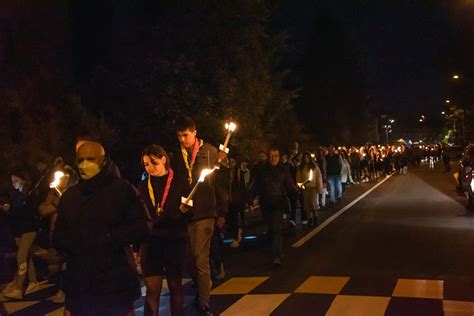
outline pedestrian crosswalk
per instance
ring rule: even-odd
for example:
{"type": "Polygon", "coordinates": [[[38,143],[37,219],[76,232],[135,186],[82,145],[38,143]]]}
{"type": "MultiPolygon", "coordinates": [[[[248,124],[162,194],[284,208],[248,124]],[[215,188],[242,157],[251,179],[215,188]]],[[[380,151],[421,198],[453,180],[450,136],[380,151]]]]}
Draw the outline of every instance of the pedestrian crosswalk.
{"type": "MultiPolygon", "coordinates": [[[[231,278],[212,289],[211,305],[215,314],[227,316],[240,315],[252,316],[271,315],[331,315],[340,316],[373,315],[474,315],[474,290],[469,279],[461,279],[435,280],[375,277],[321,276],[316,275],[303,278],[299,284],[290,290],[283,283],[280,289],[277,283],[271,283],[271,278],[266,276],[239,277],[231,278]]],[[[57,316],[62,315],[63,305],[52,303],[49,299],[57,289],[54,284],[42,284],[38,290],[21,301],[3,299],[0,315],[38,315],[57,316]]],[[[191,279],[184,279],[186,314],[192,314],[192,302],[196,291],[191,288],[191,279]]],[[[160,315],[169,315],[169,292],[165,281],[160,307],[160,315]]],[[[146,288],[142,286],[142,298],[136,302],[136,315],[143,316],[143,307],[146,288]]]]}
{"type": "Polygon", "coordinates": [[[470,281],[464,280],[439,280],[380,278],[375,279],[343,276],[310,276],[293,290],[285,293],[275,288],[271,294],[261,278],[239,278],[231,279],[213,290],[213,301],[219,301],[219,296],[225,296],[241,294],[240,298],[234,298],[232,303],[218,311],[222,315],[333,315],[337,316],[374,315],[474,315],[474,290],[470,285],[470,281]]]}

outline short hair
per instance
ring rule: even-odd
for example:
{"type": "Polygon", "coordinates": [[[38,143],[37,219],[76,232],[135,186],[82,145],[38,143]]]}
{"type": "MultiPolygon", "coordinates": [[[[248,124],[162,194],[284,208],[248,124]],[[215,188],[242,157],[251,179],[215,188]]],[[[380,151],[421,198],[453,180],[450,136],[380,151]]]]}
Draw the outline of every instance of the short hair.
{"type": "Polygon", "coordinates": [[[278,151],[280,154],[280,150],[277,146],[271,145],[273,146],[269,146],[267,150],[267,154],[268,153],[271,151],[278,151]]]}
{"type": "Polygon", "coordinates": [[[196,130],[196,124],[194,120],[190,117],[186,116],[183,116],[175,120],[175,130],[178,131],[183,131],[187,130],[194,131],[196,130]]]}
{"type": "Polygon", "coordinates": [[[142,151],[141,158],[141,163],[143,167],[143,159],[145,155],[150,156],[156,157],[160,159],[163,157],[166,157],[166,161],[165,166],[166,170],[169,170],[170,166],[170,160],[168,155],[164,148],[158,145],[154,144],[148,146],[142,151]]]}

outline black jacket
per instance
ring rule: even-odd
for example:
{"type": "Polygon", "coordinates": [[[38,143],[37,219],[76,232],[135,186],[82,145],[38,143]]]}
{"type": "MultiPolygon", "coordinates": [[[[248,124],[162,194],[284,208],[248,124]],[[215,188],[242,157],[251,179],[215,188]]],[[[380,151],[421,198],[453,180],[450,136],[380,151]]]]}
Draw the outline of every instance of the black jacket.
{"type": "MultiPolygon", "coordinates": [[[[224,217],[228,209],[229,191],[228,193],[229,183],[228,169],[221,165],[219,170],[215,170],[213,174],[207,176],[204,183],[199,184],[197,191],[193,199],[193,205],[188,216],[188,220],[194,220],[217,217],[224,217]]],[[[186,195],[188,194],[197,182],[202,170],[206,168],[212,168],[218,164],[218,150],[210,144],[203,143],[198,152],[192,172],[192,184],[188,183],[188,172],[180,149],[172,153],[171,166],[175,173],[176,181],[178,181],[188,188],[186,195]]]]}
{"type": "Polygon", "coordinates": [[[81,182],[65,192],[60,201],[58,208],[58,216],[54,238],[55,246],[66,255],[67,268],[64,275],[64,290],[67,296],[71,301],[78,300],[82,303],[93,305],[98,303],[111,304],[118,302],[132,302],[140,296],[140,286],[129,245],[142,240],[148,235],[147,222],[149,217],[137,190],[131,185],[118,177],[106,165],[99,174],[89,180],[81,182]]]}
{"type": "Polygon", "coordinates": [[[289,171],[287,168],[280,164],[274,167],[268,164],[262,166],[259,173],[258,172],[252,187],[252,192],[254,196],[260,196],[260,205],[264,208],[268,208],[285,207],[287,204],[287,197],[292,194],[294,194],[297,190],[289,171]]]}
{"type": "Polygon", "coordinates": [[[12,230],[15,236],[19,237],[21,234],[31,232],[37,232],[39,227],[38,204],[38,200],[35,194],[28,190],[28,194],[25,194],[13,189],[10,193],[10,200],[11,206],[10,210],[8,214],[9,221],[11,225],[12,230]]]}
{"type": "MultiPolygon", "coordinates": [[[[181,202],[181,197],[186,194],[187,186],[185,187],[173,177],[173,180],[164,206],[162,206],[163,211],[159,216],[156,212],[156,209],[151,200],[148,188],[148,179],[141,182],[138,187],[142,198],[150,213],[153,223],[152,234],[160,237],[173,239],[176,238],[185,238],[187,235],[187,230],[185,220],[185,216],[179,209],[181,202]]],[[[161,177],[151,177],[151,183],[154,191],[155,201],[161,204],[162,197],[164,193],[168,176],[168,175],[161,177]]]]}
{"type": "Polygon", "coordinates": [[[342,170],[341,157],[339,154],[329,154],[327,155],[326,156],[326,168],[327,176],[331,176],[340,175],[342,170]]]}

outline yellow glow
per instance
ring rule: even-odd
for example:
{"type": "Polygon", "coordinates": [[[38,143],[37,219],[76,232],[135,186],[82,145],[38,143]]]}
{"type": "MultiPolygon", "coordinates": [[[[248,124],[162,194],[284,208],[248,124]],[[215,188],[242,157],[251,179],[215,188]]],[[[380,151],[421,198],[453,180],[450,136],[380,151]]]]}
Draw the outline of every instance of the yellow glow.
{"type": "Polygon", "coordinates": [[[214,172],[215,168],[211,169],[203,169],[199,178],[198,182],[202,183],[203,182],[204,182],[205,177],[214,172]]]}
{"type": "Polygon", "coordinates": [[[236,123],[232,122],[228,122],[230,123],[225,123],[225,127],[227,131],[228,130],[230,132],[234,132],[237,126],[236,127],[236,123]]]}
{"type": "Polygon", "coordinates": [[[61,171],[56,171],[54,175],[54,179],[53,182],[50,183],[50,188],[54,188],[58,186],[61,179],[64,175],[65,174],[61,171]]]}

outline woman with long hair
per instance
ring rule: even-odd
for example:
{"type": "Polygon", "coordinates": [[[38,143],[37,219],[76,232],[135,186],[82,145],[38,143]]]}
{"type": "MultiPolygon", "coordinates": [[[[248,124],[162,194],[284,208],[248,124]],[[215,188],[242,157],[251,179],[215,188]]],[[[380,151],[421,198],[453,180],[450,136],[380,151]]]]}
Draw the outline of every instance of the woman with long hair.
{"type": "Polygon", "coordinates": [[[163,278],[166,276],[170,294],[170,304],[171,316],[183,315],[183,308],[184,296],[182,283],[183,269],[186,258],[187,231],[183,213],[179,209],[182,196],[185,196],[186,185],[175,180],[173,171],[170,167],[170,160],[165,150],[157,145],[150,145],[143,150],[141,160],[148,177],[139,184],[139,190],[144,202],[150,211],[153,222],[151,238],[141,245],[141,267],[147,289],[146,294],[145,315],[157,316],[159,312],[159,304],[163,278]]]}
{"type": "Polygon", "coordinates": [[[317,211],[319,208],[319,203],[318,194],[322,192],[323,188],[321,172],[316,163],[315,164],[312,157],[309,152],[305,152],[302,157],[302,161],[297,170],[296,181],[299,185],[302,191],[303,202],[302,209],[302,223],[305,223],[308,219],[311,226],[317,225],[317,211]]]}
{"type": "Polygon", "coordinates": [[[37,201],[31,189],[30,177],[26,170],[22,169],[14,170],[10,175],[12,186],[9,203],[4,204],[0,209],[8,214],[18,249],[17,254],[17,272],[13,281],[8,284],[2,292],[5,297],[17,299],[22,299],[24,294],[26,295],[36,290],[38,286],[35,267],[31,255],[31,249],[34,241],[37,235],[39,222],[37,214],[37,201]],[[24,293],[24,284],[27,274],[29,282],[24,293]]]}

